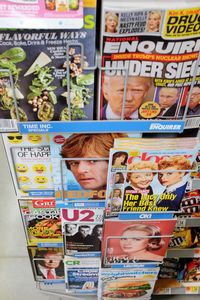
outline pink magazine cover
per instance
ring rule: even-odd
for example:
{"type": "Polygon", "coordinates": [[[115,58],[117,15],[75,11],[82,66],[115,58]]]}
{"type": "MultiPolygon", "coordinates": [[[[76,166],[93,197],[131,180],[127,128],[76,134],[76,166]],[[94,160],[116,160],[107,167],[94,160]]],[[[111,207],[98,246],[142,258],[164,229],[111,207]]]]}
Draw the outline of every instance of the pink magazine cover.
{"type": "Polygon", "coordinates": [[[167,250],[170,239],[173,232],[173,229],[176,223],[176,220],[133,220],[129,221],[113,220],[105,220],[102,244],[102,263],[103,267],[106,267],[121,263],[125,264],[128,263],[128,264],[149,262],[161,262],[163,259],[167,250]]]}

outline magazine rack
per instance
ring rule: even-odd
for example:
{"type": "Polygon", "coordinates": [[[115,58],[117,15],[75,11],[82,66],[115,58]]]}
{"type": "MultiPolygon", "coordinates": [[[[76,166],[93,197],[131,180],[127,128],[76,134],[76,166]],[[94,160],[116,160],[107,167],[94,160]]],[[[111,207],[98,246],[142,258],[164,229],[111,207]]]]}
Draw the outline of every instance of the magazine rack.
{"type": "MultiPolygon", "coordinates": [[[[142,132],[183,132],[184,126],[187,128],[198,128],[200,124],[200,118],[194,118],[186,120],[186,114],[189,103],[189,100],[192,89],[190,89],[187,98],[186,106],[183,117],[179,118],[175,120],[163,119],[149,120],[151,119],[143,120],[133,120],[125,121],[123,117],[124,115],[124,111],[126,95],[126,91],[128,76],[128,68],[110,68],[102,67],[101,60],[103,59],[98,55],[96,55],[94,66],[88,67],[84,67],[84,45],[81,43],[68,43],[66,47],[66,51],[67,53],[66,58],[67,72],[66,70],[67,88],[67,102],[69,114],[69,122],[58,121],[44,122],[30,121],[32,122],[20,122],[19,115],[17,115],[18,119],[17,120],[20,133],[25,133],[70,132],[85,132],[89,133],[106,132],[119,132],[119,127],[121,132],[138,132],[138,128],[142,132]],[[86,71],[92,71],[99,70],[100,74],[105,71],[118,70],[123,71],[124,75],[124,87],[122,109],[121,116],[120,120],[110,120],[106,121],[102,120],[84,121],[86,120],[78,121],[73,121],[71,120],[70,83],[69,53],[70,46],[79,47],[81,52],[81,68],[86,71]]],[[[197,69],[200,59],[200,55],[197,60],[195,69],[197,69]]],[[[195,84],[195,78],[194,76],[191,84],[191,88],[195,84]]]]}

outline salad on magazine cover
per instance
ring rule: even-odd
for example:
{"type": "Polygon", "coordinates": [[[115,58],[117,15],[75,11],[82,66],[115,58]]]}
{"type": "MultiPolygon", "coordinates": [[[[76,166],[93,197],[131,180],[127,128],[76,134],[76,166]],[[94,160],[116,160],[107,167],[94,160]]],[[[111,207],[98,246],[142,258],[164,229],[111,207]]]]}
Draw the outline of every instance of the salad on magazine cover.
{"type": "Polygon", "coordinates": [[[127,212],[147,211],[151,212],[154,211],[158,212],[163,211],[175,211],[179,210],[180,204],[185,192],[186,187],[196,156],[197,149],[173,150],[143,150],[140,148],[131,147],[126,149],[115,148],[110,150],[107,187],[106,204],[106,212],[107,216],[117,215],[120,211],[127,212]]]}
{"type": "Polygon", "coordinates": [[[62,227],[64,243],[64,248],[65,254],[70,254],[70,255],[74,254],[78,252],[93,252],[99,252],[100,255],[101,248],[102,234],[103,224],[104,208],[96,208],[90,209],[88,208],[84,209],[62,208],[61,211],[62,227]]]}
{"type": "Polygon", "coordinates": [[[28,251],[33,271],[34,277],[36,281],[55,282],[64,282],[64,274],[63,253],[63,248],[55,247],[40,247],[28,246],[28,251]]]}
{"type": "Polygon", "coordinates": [[[82,294],[96,294],[98,286],[99,272],[100,258],[90,257],[91,258],[86,257],[82,257],[76,256],[75,257],[69,256],[65,256],[64,262],[65,274],[66,291],[69,293],[82,294]]]}
{"type": "Polygon", "coordinates": [[[55,199],[48,198],[50,199],[39,199],[25,200],[19,199],[19,205],[20,209],[23,223],[28,245],[37,245],[38,243],[42,244],[49,243],[62,243],[63,239],[62,238],[61,222],[60,209],[56,208],[56,204],[55,199]]]}
{"type": "Polygon", "coordinates": [[[39,134],[31,134],[23,135],[19,133],[6,133],[2,135],[5,148],[16,192],[19,198],[30,197],[54,197],[54,188],[52,178],[52,169],[49,139],[49,136],[46,134],[43,135],[39,134]]]}
{"type": "Polygon", "coordinates": [[[51,155],[53,170],[53,179],[55,190],[55,198],[59,201],[64,201],[67,203],[76,203],[81,201],[90,202],[95,200],[96,202],[101,201],[105,201],[106,195],[106,190],[108,166],[109,151],[113,146],[115,138],[122,137],[134,136],[134,134],[122,133],[77,134],[62,133],[62,134],[50,134],[51,155]]]}
{"type": "MultiPolygon", "coordinates": [[[[96,0],[88,1],[84,0],[84,25],[79,29],[54,29],[14,29],[2,29],[0,39],[0,109],[0,127],[3,128],[5,120],[17,119],[17,112],[12,94],[8,88],[5,88],[5,82],[9,77],[8,72],[3,72],[2,69],[9,69],[12,76],[15,94],[16,95],[19,118],[20,122],[35,121],[57,121],[80,120],[85,119],[92,120],[94,107],[94,80],[95,50],[96,5],[96,0]],[[65,76],[68,72],[69,76],[65,76]]],[[[55,0],[61,4],[67,1],[55,0]]],[[[0,15],[1,13],[1,3],[0,5],[0,15]]]]}
{"type": "Polygon", "coordinates": [[[101,269],[99,278],[99,293],[98,298],[99,300],[118,299],[148,299],[153,292],[155,281],[159,272],[159,268],[147,269],[136,268],[132,269],[120,269],[101,269]]]}
{"type": "Polygon", "coordinates": [[[128,220],[108,219],[104,221],[104,227],[102,245],[102,267],[110,267],[121,264],[129,266],[139,263],[158,263],[162,262],[168,247],[168,244],[171,238],[176,221],[175,219],[157,220],[148,220],[144,219],[136,220],[128,220]]]}
{"type": "Polygon", "coordinates": [[[98,114],[100,120],[117,119],[182,119],[185,113],[191,120],[191,124],[197,124],[191,119],[200,116],[200,106],[199,102],[200,86],[200,72],[198,66],[198,53],[200,49],[198,33],[199,28],[198,21],[199,7],[194,7],[197,2],[192,4],[188,2],[184,8],[177,4],[177,9],[169,6],[165,9],[164,5],[159,2],[157,7],[153,1],[149,5],[149,9],[144,9],[138,1],[133,10],[132,1],[127,1],[123,2],[123,6],[119,3],[115,3],[111,1],[104,0],[102,4],[101,47],[101,56],[102,54],[101,66],[106,69],[101,73],[100,84],[101,88],[98,114]],[[191,20],[189,24],[182,20],[191,20]],[[150,8],[151,4],[154,8],[150,8]]]}

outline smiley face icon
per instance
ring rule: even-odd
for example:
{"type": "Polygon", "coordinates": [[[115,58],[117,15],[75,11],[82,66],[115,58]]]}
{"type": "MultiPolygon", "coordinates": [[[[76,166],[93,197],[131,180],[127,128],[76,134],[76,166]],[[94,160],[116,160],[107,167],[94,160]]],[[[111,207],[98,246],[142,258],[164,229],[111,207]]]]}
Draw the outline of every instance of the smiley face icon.
{"type": "Polygon", "coordinates": [[[24,164],[16,164],[16,172],[22,173],[26,173],[28,170],[28,166],[24,164]]]}
{"type": "Polygon", "coordinates": [[[32,166],[33,171],[39,174],[44,174],[42,173],[46,172],[46,166],[43,164],[37,164],[32,166]]]}
{"type": "Polygon", "coordinates": [[[18,179],[19,182],[23,184],[24,183],[28,183],[30,181],[29,177],[25,176],[19,176],[18,179]]]}
{"type": "Polygon", "coordinates": [[[31,143],[35,144],[39,144],[42,140],[42,135],[38,134],[28,134],[27,138],[28,136],[28,141],[31,143]]]}
{"type": "Polygon", "coordinates": [[[38,184],[45,184],[49,181],[48,180],[45,176],[36,176],[34,179],[34,181],[38,184]]]}
{"type": "Polygon", "coordinates": [[[13,144],[19,144],[23,142],[23,136],[21,134],[17,133],[9,133],[7,136],[8,141],[13,144]]]}

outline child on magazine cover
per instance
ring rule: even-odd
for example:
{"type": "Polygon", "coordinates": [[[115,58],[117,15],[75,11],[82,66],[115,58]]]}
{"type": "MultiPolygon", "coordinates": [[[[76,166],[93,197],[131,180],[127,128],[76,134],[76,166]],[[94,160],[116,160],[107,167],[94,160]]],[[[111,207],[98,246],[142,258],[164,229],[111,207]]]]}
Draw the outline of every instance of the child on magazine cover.
{"type": "Polygon", "coordinates": [[[164,246],[164,242],[161,237],[161,233],[159,227],[155,225],[151,225],[135,224],[136,225],[131,225],[125,228],[122,232],[121,237],[119,241],[119,247],[123,253],[122,255],[113,257],[114,256],[108,257],[109,263],[127,263],[131,262],[154,261],[162,261],[163,256],[153,253],[153,251],[159,250],[164,246]]]}
{"type": "Polygon", "coordinates": [[[129,170],[140,170],[140,171],[144,170],[147,172],[128,172],[127,175],[127,181],[129,184],[124,190],[124,200],[130,200],[131,202],[131,195],[134,195],[134,202],[135,200],[140,201],[143,194],[147,195],[151,195],[153,194],[153,190],[150,184],[153,180],[155,174],[156,173],[152,172],[158,170],[158,166],[157,163],[152,162],[148,161],[141,161],[137,162],[134,162],[128,166],[129,170]]]}
{"type": "Polygon", "coordinates": [[[157,203],[157,206],[168,207],[168,210],[178,210],[180,205],[180,203],[184,195],[187,183],[185,178],[183,177],[188,173],[180,170],[188,170],[192,169],[191,161],[183,156],[179,155],[176,156],[168,157],[165,157],[159,161],[158,165],[158,169],[161,171],[163,170],[166,172],[159,172],[158,175],[158,179],[161,184],[165,187],[165,189],[162,194],[172,194],[175,196],[174,199],[169,200],[167,199],[159,199],[157,203]],[[177,172],[173,171],[177,170],[177,172]]]}

